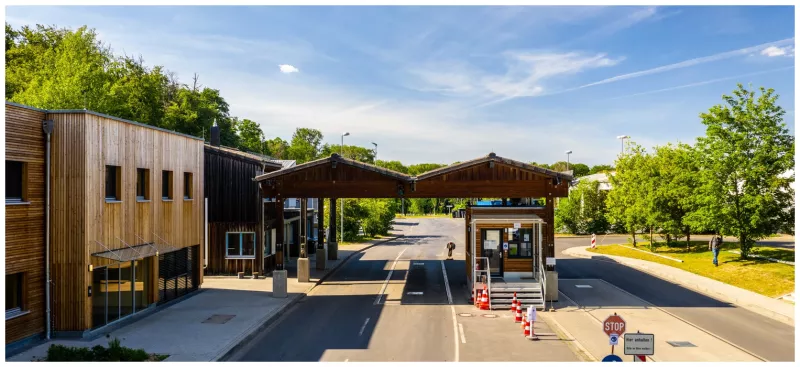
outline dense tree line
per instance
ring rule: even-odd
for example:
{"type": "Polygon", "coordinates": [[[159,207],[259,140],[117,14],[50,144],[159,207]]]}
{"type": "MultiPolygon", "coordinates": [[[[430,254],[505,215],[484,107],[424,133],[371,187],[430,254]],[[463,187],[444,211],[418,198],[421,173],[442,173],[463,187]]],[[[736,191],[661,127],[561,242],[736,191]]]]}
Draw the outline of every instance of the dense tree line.
{"type": "Polygon", "coordinates": [[[706,136],[699,137],[694,145],[681,144],[656,147],[650,152],[631,141],[615,163],[615,174],[610,176],[612,188],[607,194],[588,183],[580,183],[557,208],[557,225],[575,233],[600,233],[614,229],[631,234],[635,245],[637,232],[650,233],[651,244],[654,232],[669,241],[685,238],[688,247],[692,233],[717,233],[738,238],[742,257],[747,257],[755,242],[777,232],[794,233],[794,191],[791,185],[794,181],[794,136],[790,134],[783,119],[785,112],[776,102],[779,96],[771,89],[748,90],[740,84],[731,96],[723,96],[724,104],[715,105],[699,117],[706,128],[706,136]]]}

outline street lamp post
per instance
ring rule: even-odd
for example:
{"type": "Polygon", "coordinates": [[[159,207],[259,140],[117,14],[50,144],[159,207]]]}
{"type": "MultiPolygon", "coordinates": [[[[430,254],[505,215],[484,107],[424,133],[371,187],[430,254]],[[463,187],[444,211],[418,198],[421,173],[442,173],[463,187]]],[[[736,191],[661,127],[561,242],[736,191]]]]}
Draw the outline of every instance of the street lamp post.
{"type": "Polygon", "coordinates": [[[375,149],[374,160],[377,161],[377,149],[378,147],[377,143],[373,142],[372,143],[375,147],[375,149]]]}
{"type": "Polygon", "coordinates": [[[620,139],[621,143],[621,153],[624,153],[624,140],[630,138],[630,136],[624,135],[620,135],[616,137],[618,138],[616,139],[620,139]]]}
{"type": "MultiPolygon", "coordinates": [[[[343,243],[343,238],[344,234],[343,229],[343,198],[340,198],[340,229],[340,238],[341,238],[340,242],[343,243]]],[[[345,136],[349,136],[351,134],[348,132],[346,132],[342,134],[341,139],[341,154],[343,158],[343,148],[344,150],[343,140],[345,136]]]]}
{"type": "Polygon", "coordinates": [[[570,169],[570,154],[574,153],[570,150],[569,150],[565,152],[567,156],[567,171],[571,170],[570,169]]]}

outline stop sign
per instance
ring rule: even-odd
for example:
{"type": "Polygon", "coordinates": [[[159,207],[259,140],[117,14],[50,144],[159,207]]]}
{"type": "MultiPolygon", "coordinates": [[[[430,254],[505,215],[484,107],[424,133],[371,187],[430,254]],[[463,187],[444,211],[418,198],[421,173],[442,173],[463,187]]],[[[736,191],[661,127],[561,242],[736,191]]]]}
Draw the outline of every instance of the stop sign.
{"type": "Polygon", "coordinates": [[[626,329],[625,327],[626,323],[622,317],[615,314],[608,317],[603,323],[603,330],[609,337],[613,334],[617,334],[619,336],[623,335],[626,329]]]}

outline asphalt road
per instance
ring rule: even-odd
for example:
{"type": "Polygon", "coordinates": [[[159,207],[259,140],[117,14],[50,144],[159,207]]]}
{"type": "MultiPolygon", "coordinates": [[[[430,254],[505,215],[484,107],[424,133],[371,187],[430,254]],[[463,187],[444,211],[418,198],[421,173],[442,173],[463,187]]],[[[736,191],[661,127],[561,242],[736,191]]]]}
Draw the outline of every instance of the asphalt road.
{"type": "Polygon", "coordinates": [[[768,361],[794,361],[795,332],[793,327],[749,311],[704,295],[651,275],[623,265],[602,261],[569,257],[562,254],[563,249],[578,246],[587,246],[587,238],[556,238],[557,269],[560,279],[602,279],[690,323],[727,341],[748,352],[768,361]]]}
{"type": "Polygon", "coordinates": [[[521,337],[519,326],[510,319],[511,312],[482,312],[469,303],[466,281],[464,255],[463,220],[453,219],[399,220],[396,227],[404,229],[405,237],[369,249],[351,259],[271,326],[253,338],[230,360],[247,361],[327,361],[334,362],[379,361],[430,362],[447,361],[576,361],[577,357],[566,343],[555,336],[545,324],[536,325],[536,331],[545,335],[539,342],[531,342],[521,337]],[[452,260],[446,260],[445,243],[453,240],[457,246],[452,260]]]}

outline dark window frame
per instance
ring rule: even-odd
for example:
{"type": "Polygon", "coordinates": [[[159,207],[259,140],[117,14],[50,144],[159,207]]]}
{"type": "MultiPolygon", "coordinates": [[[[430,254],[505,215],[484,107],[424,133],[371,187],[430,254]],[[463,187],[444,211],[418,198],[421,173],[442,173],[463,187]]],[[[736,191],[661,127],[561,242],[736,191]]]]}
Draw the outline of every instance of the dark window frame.
{"type": "Polygon", "coordinates": [[[11,160],[6,160],[6,176],[5,180],[6,188],[5,186],[6,203],[27,203],[28,196],[27,193],[27,170],[28,166],[27,162],[11,160]],[[9,164],[18,165],[19,176],[17,180],[19,181],[19,191],[18,195],[9,196],[9,187],[14,187],[9,184],[10,180],[14,177],[12,173],[16,173],[16,169],[12,168],[10,170],[9,164]]]}
{"type": "Polygon", "coordinates": [[[161,193],[162,200],[169,201],[173,200],[174,195],[173,194],[173,171],[166,170],[162,170],[162,180],[161,184],[162,188],[161,193]]]}
{"type": "Polygon", "coordinates": [[[149,201],[151,197],[150,192],[150,170],[146,168],[136,168],[136,199],[139,201],[149,201]]]}
{"type": "Polygon", "coordinates": [[[121,166],[107,165],[105,167],[105,190],[104,197],[107,202],[115,202],[122,201],[121,190],[121,166]]]}
{"type": "Polygon", "coordinates": [[[16,272],[18,273],[6,274],[6,320],[20,316],[28,313],[26,301],[27,292],[26,287],[26,272],[16,272]],[[9,298],[9,292],[16,293],[16,298],[17,302],[9,309],[9,303],[12,299],[9,298]],[[17,285],[16,289],[11,285],[17,285]],[[16,279],[13,278],[9,279],[9,277],[16,277],[16,279]]]}
{"type": "Polygon", "coordinates": [[[509,239],[508,241],[509,245],[509,249],[507,253],[509,259],[532,259],[534,250],[532,245],[535,241],[534,236],[534,228],[520,228],[516,229],[512,228],[507,228],[507,232],[509,239]],[[525,255],[521,254],[523,242],[528,244],[527,250],[525,255]],[[525,232],[530,235],[529,240],[525,242],[524,237],[525,232]],[[518,235],[517,239],[512,238],[514,229],[516,230],[518,235]],[[517,248],[516,254],[512,254],[512,248],[517,248]]]}
{"type": "Polygon", "coordinates": [[[184,200],[189,200],[193,199],[193,173],[191,172],[184,172],[183,179],[184,179],[183,188],[183,196],[184,200]]]}

